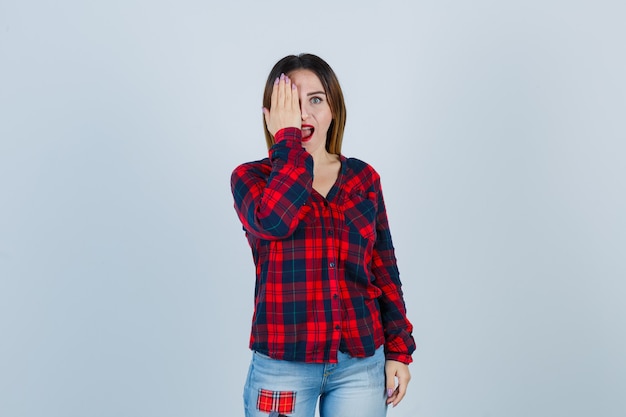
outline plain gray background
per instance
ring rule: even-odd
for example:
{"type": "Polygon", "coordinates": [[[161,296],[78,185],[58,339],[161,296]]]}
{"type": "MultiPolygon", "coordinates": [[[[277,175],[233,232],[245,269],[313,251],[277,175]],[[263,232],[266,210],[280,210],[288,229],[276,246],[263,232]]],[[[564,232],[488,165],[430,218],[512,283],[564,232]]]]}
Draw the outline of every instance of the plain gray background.
{"type": "Polygon", "coordinates": [[[186,417],[243,415],[241,394],[250,355],[247,348],[253,296],[254,269],[250,252],[232,206],[229,181],[234,166],[266,155],[261,122],[261,93],[271,65],[287,54],[312,51],[328,61],[340,77],[349,110],[343,153],[369,161],[381,174],[408,308],[418,344],[408,396],[389,416],[430,417],[624,416],[626,412],[626,238],[625,157],[626,71],[624,3],[620,1],[519,0],[342,2],[208,1],[84,1],[0,0],[0,415],[4,417],[186,417]]]}

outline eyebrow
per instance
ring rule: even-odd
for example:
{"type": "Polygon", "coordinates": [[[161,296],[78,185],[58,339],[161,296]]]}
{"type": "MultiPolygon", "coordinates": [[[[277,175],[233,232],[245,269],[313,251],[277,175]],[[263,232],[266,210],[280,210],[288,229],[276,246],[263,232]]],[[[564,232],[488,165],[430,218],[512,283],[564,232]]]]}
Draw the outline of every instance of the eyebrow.
{"type": "Polygon", "coordinates": [[[325,95],[327,94],[323,91],[315,91],[317,92],[312,92],[307,94],[307,96],[309,96],[321,94],[325,95]]]}

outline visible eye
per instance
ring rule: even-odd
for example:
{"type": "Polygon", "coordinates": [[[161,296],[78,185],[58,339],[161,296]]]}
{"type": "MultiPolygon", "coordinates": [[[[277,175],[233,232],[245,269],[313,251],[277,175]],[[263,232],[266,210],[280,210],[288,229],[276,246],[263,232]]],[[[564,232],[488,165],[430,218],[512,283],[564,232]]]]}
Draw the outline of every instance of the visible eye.
{"type": "Polygon", "coordinates": [[[323,100],[319,97],[315,96],[311,98],[310,101],[313,104],[320,104],[322,101],[323,100]]]}

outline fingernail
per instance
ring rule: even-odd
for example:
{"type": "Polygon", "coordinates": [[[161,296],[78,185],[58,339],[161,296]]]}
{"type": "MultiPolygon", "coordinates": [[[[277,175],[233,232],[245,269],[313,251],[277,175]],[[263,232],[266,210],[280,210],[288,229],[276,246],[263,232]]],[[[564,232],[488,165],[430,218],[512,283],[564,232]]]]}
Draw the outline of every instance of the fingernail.
{"type": "Polygon", "coordinates": [[[387,391],[387,397],[391,397],[393,393],[393,389],[392,388],[388,388],[387,391]]]}
{"type": "Polygon", "coordinates": [[[292,84],[292,90],[295,90],[296,89],[296,85],[294,84],[292,84]]]}
{"type": "Polygon", "coordinates": [[[286,77],[284,73],[281,73],[280,78],[282,80],[284,80],[286,77]]]}
{"type": "Polygon", "coordinates": [[[274,85],[277,85],[279,82],[279,78],[277,77],[274,82],[274,85]]]}

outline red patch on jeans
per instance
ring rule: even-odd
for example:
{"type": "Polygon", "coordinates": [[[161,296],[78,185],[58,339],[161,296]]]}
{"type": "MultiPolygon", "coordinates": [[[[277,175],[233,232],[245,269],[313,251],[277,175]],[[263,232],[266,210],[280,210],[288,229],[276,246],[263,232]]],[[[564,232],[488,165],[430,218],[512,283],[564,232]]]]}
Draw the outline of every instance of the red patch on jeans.
{"type": "Polygon", "coordinates": [[[260,389],[258,394],[257,405],[258,410],[269,413],[275,411],[279,413],[287,414],[294,413],[296,393],[292,391],[273,391],[262,389],[260,389]]]}

